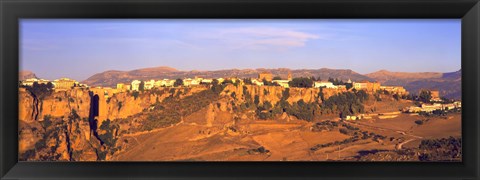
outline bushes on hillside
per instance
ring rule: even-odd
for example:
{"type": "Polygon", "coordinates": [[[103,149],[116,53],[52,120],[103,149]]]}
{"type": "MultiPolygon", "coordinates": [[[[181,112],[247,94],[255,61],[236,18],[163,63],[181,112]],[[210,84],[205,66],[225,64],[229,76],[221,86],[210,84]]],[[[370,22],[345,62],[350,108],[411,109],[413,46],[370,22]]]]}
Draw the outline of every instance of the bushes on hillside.
{"type": "Polygon", "coordinates": [[[291,107],[287,102],[287,106],[285,107],[287,115],[288,114],[294,116],[299,119],[310,121],[314,120],[315,114],[318,110],[319,112],[319,108],[318,104],[314,103],[308,103],[304,102],[302,99],[292,104],[291,107]]]}
{"type": "Polygon", "coordinates": [[[347,92],[340,94],[335,95],[323,101],[322,102],[320,106],[321,106],[321,113],[324,114],[337,114],[337,112],[342,119],[348,115],[350,115],[358,113],[364,113],[365,111],[363,103],[364,102],[368,99],[368,95],[365,91],[361,90],[360,91],[354,92],[347,92]]]}
{"type": "Polygon", "coordinates": [[[422,140],[418,148],[423,152],[418,156],[420,161],[444,161],[461,160],[462,156],[462,138],[449,137],[449,138],[436,139],[432,139],[422,140]]]}

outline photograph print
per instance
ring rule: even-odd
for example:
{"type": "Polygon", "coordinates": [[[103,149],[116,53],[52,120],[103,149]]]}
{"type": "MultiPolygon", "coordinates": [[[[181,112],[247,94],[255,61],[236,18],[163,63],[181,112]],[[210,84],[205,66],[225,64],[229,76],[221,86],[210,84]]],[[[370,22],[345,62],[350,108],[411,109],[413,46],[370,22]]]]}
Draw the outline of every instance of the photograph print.
{"type": "Polygon", "coordinates": [[[217,161],[224,162],[247,161],[316,161],[320,162],[341,161],[410,162],[424,161],[443,162],[462,162],[461,19],[410,20],[404,19],[377,20],[341,19],[20,19],[18,103],[18,161],[217,161]]]}

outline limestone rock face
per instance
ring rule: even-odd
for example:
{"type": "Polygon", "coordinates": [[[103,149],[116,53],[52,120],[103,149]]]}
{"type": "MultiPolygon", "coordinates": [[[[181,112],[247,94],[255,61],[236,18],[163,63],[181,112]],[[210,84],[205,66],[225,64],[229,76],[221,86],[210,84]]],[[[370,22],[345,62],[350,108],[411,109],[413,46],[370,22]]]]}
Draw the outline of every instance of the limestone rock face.
{"type": "MultiPolygon", "coordinates": [[[[71,90],[54,92],[50,95],[36,104],[33,96],[28,92],[24,90],[19,92],[19,120],[27,122],[38,121],[43,121],[46,115],[53,117],[67,117],[74,111],[82,118],[88,118],[90,109],[90,91],[99,96],[99,115],[98,120],[101,122],[107,119],[114,120],[120,118],[124,118],[141,112],[157,102],[161,102],[167,97],[171,96],[171,92],[165,91],[160,93],[148,92],[139,93],[139,95],[135,97],[132,93],[128,92],[117,93],[111,97],[104,94],[102,90],[96,89],[89,90],[83,89],[73,89],[71,90]]],[[[182,89],[171,91],[175,93],[182,91],[180,96],[187,96],[202,90],[202,88],[193,88],[188,90],[188,92],[182,89]]]]}
{"type": "Polygon", "coordinates": [[[34,121],[34,115],[36,111],[34,104],[34,99],[29,93],[24,90],[20,90],[19,93],[19,120],[22,121],[26,122],[30,122],[34,121]]]}
{"type": "MultiPolygon", "coordinates": [[[[263,102],[268,101],[273,105],[280,101],[283,96],[283,92],[288,89],[280,86],[263,86],[249,85],[241,86],[227,85],[222,93],[222,94],[232,96],[233,93],[237,101],[241,102],[245,99],[245,95],[250,95],[250,98],[254,99],[256,95],[258,96],[260,104],[263,104],[263,102]]],[[[316,101],[318,99],[320,88],[288,88],[289,94],[287,101],[291,104],[300,100],[302,100],[308,103],[316,101]]],[[[333,95],[340,93],[341,91],[333,89],[327,89],[325,88],[321,90],[324,94],[325,98],[327,98],[333,95]]]]}
{"type": "Polygon", "coordinates": [[[35,121],[28,123],[21,122],[19,133],[19,156],[20,160],[54,161],[94,161],[98,159],[96,152],[103,147],[96,138],[90,138],[90,128],[87,121],[78,120],[72,121],[67,121],[57,118],[52,120],[50,126],[46,126],[41,122],[35,121]],[[34,153],[28,152],[33,151],[34,153]]]}
{"type": "Polygon", "coordinates": [[[37,120],[42,122],[46,115],[54,117],[67,117],[74,111],[82,118],[88,118],[90,107],[90,98],[87,90],[77,89],[71,89],[73,90],[54,92],[49,96],[42,100],[35,101],[35,99],[29,92],[25,91],[19,91],[19,120],[27,122],[31,122],[37,120]]]}

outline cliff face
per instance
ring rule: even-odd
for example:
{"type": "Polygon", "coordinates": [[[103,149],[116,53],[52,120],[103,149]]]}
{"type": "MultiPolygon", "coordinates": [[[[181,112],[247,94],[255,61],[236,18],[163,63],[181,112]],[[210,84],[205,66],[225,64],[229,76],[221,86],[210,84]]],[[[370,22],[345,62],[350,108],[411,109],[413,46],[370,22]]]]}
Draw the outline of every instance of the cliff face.
{"type": "Polygon", "coordinates": [[[66,91],[54,92],[49,96],[42,100],[36,101],[33,95],[31,95],[28,91],[20,90],[19,95],[19,120],[27,122],[31,122],[36,120],[43,121],[46,115],[54,117],[66,117],[70,115],[74,111],[82,118],[87,118],[89,113],[90,105],[90,99],[88,91],[80,89],[71,89],[73,90],[66,91]]]}
{"type": "MultiPolygon", "coordinates": [[[[221,95],[235,96],[237,100],[241,102],[244,100],[246,95],[250,95],[250,98],[253,99],[258,96],[260,104],[263,104],[263,102],[267,101],[274,105],[282,99],[284,92],[287,88],[279,86],[261,86],[249,85],[241,86],[227,85],[221,95]]],[[[328,98],[336,94],[341,93],[341,91],[335,89],[331,89],[323,88],[321,91],[320,88],[288,88],[288,93],[288,97],[286,100],[291,104],[300,100],[308,103],[312,102],[317,101],[320,91],[324,94],[324,98],[328,98]]]]}
{"type": "Polygon", "coordinates": [[[104,148],[97,139],[90,137],[90,129],[87,121],[78,119],[76,120],[53,119],[49,121],[51,125],[46,125],[45,121],[41,122],[34,121],[29,123],[20,122],[19,137],[19,156],[20,160],[54,161],[95,161],[100,157],[96,154],[104,148]]]}
{"type": "Polygon", "coordinates": [[[130,92],[124,92],[118,93],[110,97],[103,94],[104,90],[98,89],[93,89],[89,90],[83,89],[74,89],[66,91],[54,92],[49,96],[42,100],[36,101],[32,94],[22,88],[19,93],[19,120],[26,122],[41,121],[47,116],[56,117],[67,117],[74,111],[82,118],[88,118],[90,109],[90,91],[99,96],[99,116],[98,120],[101,122],[107,119],[114,120],[120,118],[124,118],[141,112],[157,102],[160,102],[171,95],[179,92],[181,93],[180,97],[188,96],[199,91],[207,89],[203,87],[197,87],[199,88],[181,89],[175,89],[172,91],[168,88],[158,90],[150,92],[148,91],[143,92],[136,95],[130,92]]]}
{"type": "MultiPolygon", "coordinates": [[[[319,94],[321,90],[325,98],[340,92],[332,89],[306,88],[285,88],[278,86],[256,86],[252,85],[238,86],[228,84],[219,95],[211,96],[214,92],[203,86],[187,88],[164,88],[141,92],[121,92],[109,96],[105,89],[73,89],[66,91],[54,92],[39,101],[29,92],[21,89],[19,95],[19,125],[19,149],[20,159],[27,160],[58,161],[84,161],[107,160],[117,151],[121,151],[122,147],[116,140],[123,136],[131,131],[122,132],[133,126],[145,126],[145,122],[162,120],[162,115],[164,120],[168,120],[168,116],[182,116],[179,121],[174,121],[170,124],[181,122],[193,124],[204,125],[205,129],[200,130],[207,137],[226,128],[232,127],[238,122],[244,122],[250,120],[254,120],[258,118],[254,111],[234,111],[237,106],[248,99],[258,99],[260,105],[267,101],[275,105],[288,93],[287,102],[292,104],[300,100],[308,103],[316,101],[320,101],[319,94]],[[98,95],[98,106],[99,110],[98,123],[92,124],[90,115],[91,105],[93,95],[98,95]],[[145,114],[146,121],[140,122],[141,118],[132,115],[145,114]],[[163,108],[167,112],[161,115],[155,113],[163,108]],[[172,114],[172,108],[180,111],[172,114]]],[[[287,114],[283,113],[280,119],[287,119],[287,114]]]]}

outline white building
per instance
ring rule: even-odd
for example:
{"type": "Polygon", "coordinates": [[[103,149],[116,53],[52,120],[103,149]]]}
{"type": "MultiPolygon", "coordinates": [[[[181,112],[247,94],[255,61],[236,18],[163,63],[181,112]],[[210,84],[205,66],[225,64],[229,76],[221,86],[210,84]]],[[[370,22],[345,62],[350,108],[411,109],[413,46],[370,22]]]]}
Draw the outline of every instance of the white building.
{"type": "Polygon", "coordinates": [[[263,86],[264,85],[263,81],[261,81],[257,79],[251,79],[251,82],[256,85],[259,86],[263,86]]]}
{"type": "Polygon", "coordinates": [[[175,80],[163,79],[164,80],[159,80],[154,83],[154,87],[173,87],[174,85],[175,80]]]}
{"type": "Polygon", "coordinates": [[[145,90],[149,90],[153,88],[155,84],[155,80],[151,80],[149,81],[145,81],[144,84],[144,88],[145,90]]]}
{"type": "Polygon", "coordinates": [[[271,82],[276,83],[285,88],[289,88],[289,83],[288,85],[289,81],[290,80],[274,80],[271,82]]]}
{"type": "Polygon", "coordinates": [[[213,79],[202,79],[201,82],[204,83],[212,83],[213,81],[213,79]]]}
{"type": "Polygon", "coordinates": [[[131,89],[134,91],[139,91],[139,87],[141,83],[141,81],[139,80],[133,80],[131,83],[131,89]]]}
{"type": "Polygon", "coordinates": [[[39,84],[46,84],[51,81],[43,79],[30,78],[28,79],[27,79],[21,82],[22,85],[27,86],[34,86],[32,85],[36,82],[39,84]]]}
{"type": "Polygon", "coordinates": [[[201,80],[202,79],[194,78],[196,79],[187,78],[185,79],[183,79],[183,85],[186,86],[195,86],[200,84],[201,80]]]}
{"type": "Polygon", "coordinates": [[[338,87],[332,84],[334,83],[327,81],[317,81],[315,82],[314,83],[314,87],[319,88],[319,87],[332,88],[336,89],[338,87]]]}

